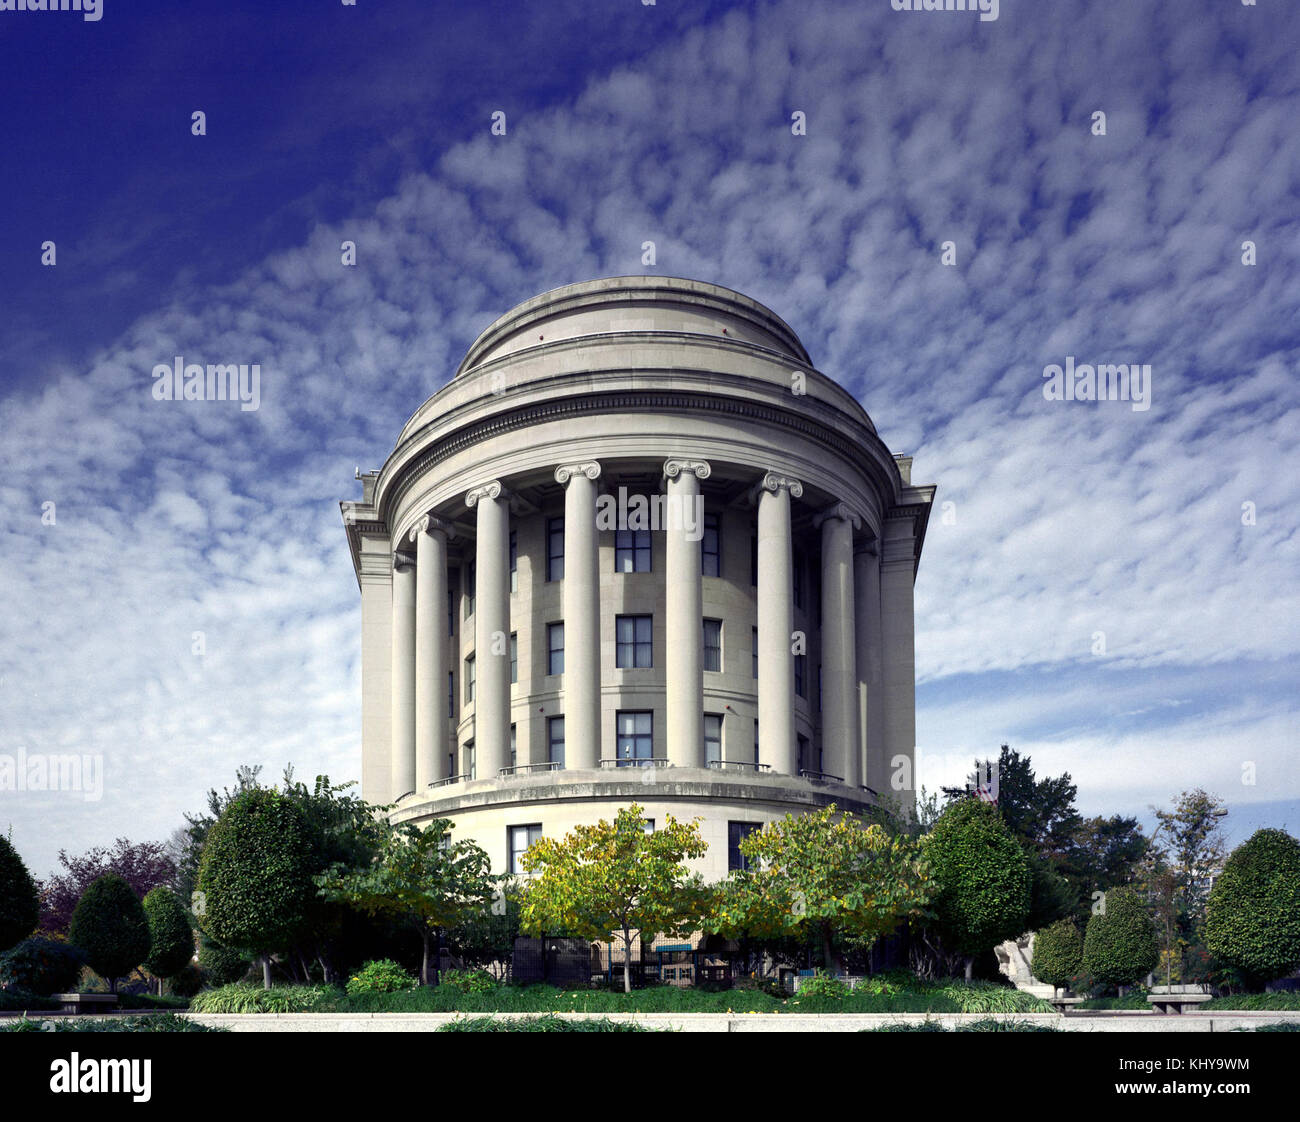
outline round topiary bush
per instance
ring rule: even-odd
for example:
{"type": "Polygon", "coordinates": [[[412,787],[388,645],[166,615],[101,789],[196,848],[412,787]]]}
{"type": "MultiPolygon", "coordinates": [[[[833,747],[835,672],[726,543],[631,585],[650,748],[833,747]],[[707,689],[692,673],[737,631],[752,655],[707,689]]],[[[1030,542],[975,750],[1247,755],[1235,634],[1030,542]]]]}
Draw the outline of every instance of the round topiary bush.
{"type": "Polygon", "coordinates": [[[945,946],[966,957],[969,976],[974,956],[992,949],[1001,941],[1022,935],[1029,913],[1032,876],[1024,851],[992,805],[968,797],[949,806],[924,840],[924,852],[939,890],[932,901],[938,932],[945,946]]]}
{"type": "Polygon", "coordinates": [[[143,907],[148,921],[150,936],[150,947],[145,964],[151,973],[160,979],[172,977],[189,964],[194,954],[194,938],[188,919],[179,899],[171,890],[163,886],[157,886],[144,896],[143,907]]]}
{"type": "Polygon", "coordinates": [[[7,989],[42,995],[66,992],[76,985],[85,962],[83,954],[75,947],[56,940],[35,936],[26,939],[0,956],[0,984],[7,989]]]}
{"type": "Polygon", "coordinates": [[[33,933],[39,920],[39,895],[34,881],[21,858],[8,839],[0,834],[0,951],[7,951],[33,933]]]}
{"type": "Polygon", "coordinates": [[[1265,828],[1257,831],[1230,854],[1209,895],[1204,933],[1207,950],[1220,962],[1238,970],[1257,985],[1285,975],[1300,964],[1300,842],[1282,830],[1265,828]]]}
{"type": "Polygon", "coordinates": [[[1031,968],[1034,977],[1045,983],[1058,988],[1068,987],[1072,979],[1079,975],[1083,959],[1083,937],[1073,921],[1065,918],[1036,933],[1034,940],[1031,968]]]}
{"type": "Polygon", "coordinates": [[[1092,915],[1087,925],[1083,949],[1083,966],[1094,979],[1103,983],[1122,985],[1134,984],[1153,970],[1159,958],[1159,945],[1155,926],[1142,897],[1133,888],[1115,888],[1106,893],[1103,903],[1103,910],[1092,915]]]}
{"type": "Polygon", "coordinates": [[[346,986],[346,992],[351,995],[370,993],[386,993],[414,989],[417,984],[417,979],[396,962],[390,959],[369,961],[355,974],[348,979],[346,986]]]}
{"type": "Polygon", "coordinates": [[[89,885],[76,905],[69,930],[69,941],[83,952],[88,965],[109,982],[111,992],[116,993],[117,980],[143,962],[150,950],[149,926],[143,906],[125,879],[114,873],[106,873],[89,885]]]}

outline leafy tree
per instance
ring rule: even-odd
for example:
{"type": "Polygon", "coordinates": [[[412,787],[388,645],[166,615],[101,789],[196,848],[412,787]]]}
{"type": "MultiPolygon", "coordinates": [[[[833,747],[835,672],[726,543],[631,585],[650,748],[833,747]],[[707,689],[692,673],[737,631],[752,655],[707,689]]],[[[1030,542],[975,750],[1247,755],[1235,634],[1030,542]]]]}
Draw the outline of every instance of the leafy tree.
{"type": "Polygon", "coordinates": [[[386,828],[376,860],[366,868],[356,869],[340,863],[313,878],[323,899],[348,904],[371,915],[387,914],[405,922],[417,930],[424,944],[420,978],[426,986],[431,981],[430,952],[433,935],[440,930],[462,923],[472,916],[488,911],[492,907],[494,883],[487,854],[471,840],[450,841],[452,822],[437,818],[421,829],[408,823],[386,828]]]}
{"type": "Polygon", "coordinates": [[[1261,828],[1231,853],[1209,894],[1205,926],[1206,948],[1221,962],[1239,970],[1254,984],[1267,983],[1300,966],[1300,842],[1282,830],[1261,828]]]}
{"type": "Polygon", "coordinates": [[[199,966],[204,972],[206,981],[214,987],[219,987],[243,980],[248,974],[252,964],[247,954],[236,949],[222,946],[207,938],[200,932],[198,959],[199,966]]]}
{"type": "Polygon", "coordinates": [[[150,947],[144,964],[158,980],[158,991],[161,996],[163,978],[171,978],[187,966],[194,955],[194,935],[185,911],[175,893],[165,886],[158,886],[150,891],[143,900],[143,906],[149,925],[150,947]]]}
{"type": "Polygon", "coordinates": [[[200,864],[195,913],[202,929],[221,944],[245,950],[262,960],[264,988],[270,988],[270,955],[291,945],[308,920],[316,855],[310,827],[299,805],[277,792],[253,787],[237,795],[207,832],[200,864]]]}
{"type": "Polygon", "coordinates": [[[1033,975],[1043,982],[1057,988],[1068,987],[1070,983],[1080,972],[1083,956],[1083,936],[1072,919],[1063,919],[1037,932],[1034,939],[1032,969],[1033,975]]]}
{"type": "Polygon", "coordinates": [[[36,885],[25,864],[7,837],[0,835],[0,951],[8,950],[30,935],[37,926],[39,918],[39,896],[36,885]]]}
{"type": "Polygon", "coordinates": [[[1078,899],[1076,911],[1085,925],[1093,903],[1111,889],[1130,883],[1147,855],[1152,843],[1144,834],[1136,818],[1115,815],[1108,818],[1096,817],[1083,820],[1076,831],[1063,874],[1075,889],[1078,899]]]}
{"type": "Polygon", "coordinates": [[[934,928],[944,947],[964,957],[966,977],[971,977],[974,957],[1025,931],[1030,912],[1032,877],[1029,861],[1020,843],[992,805],[968,798],[951,804],[924,840],[924,851],[938,887],[933,903],[935,914],[934,928]]]}
{"type": "Polygon", "coordinates": [[[520,934],[522,911],[522,889],[511,880],[499,884],[495,891],[491,908],[485,911],[475,911],[446,931],[448,948],[454,956],[470,967],[489,968],[508,964],[513,953],[515,938],[520,934]]]}
{"type": "Polygon", "coordinates": [[[1159,947],[1155,928],[1141,895],[1132,887],[1121,887],[1107,893],[1100,908],[1089,920],[1084,938],[1083,965],[1088,974],[1100,982],[1119,985],[1131,985],[1152,971],[1159,959],[1159,947]]]}
{"type": "Polygon", "coordinates": [[[102,875],[89,885],[74,909],[69,930],[69,941],[84,954],[89,965],[109,982],[111,992],[116,993],[117,980],[142,963],[150,949],[149,925],[141,902],[124,878],[112,872],[102,875]]]}
{"type": "Polygon", "coordinates": [[[31,936],[0,955],[0,984],[6,988],[44,996],[67,991],[76,985],[86,959],[79,949],[64,942],[39,936],[31,936]]]}
{"type": "Polygon", "coordinates": [[[879,823],[868,825],[851,815],[837,816],[834,804],[817,812],[796,816],[788,815],[748,835],[739,845],[748,867],[734,872],[720,887],[708,925],[721,934],[766,937],[794,936],[819,942],[827,965],[839,970],[842,960],[836,950],[836,937],[864,950],[879,937],[891,933],[904,919],[923,917],[933,886],[918,843],[906,837],[890,837],[879,823]]]}
{"type": "Polygon", "coordinates": [[[531,934],[566,933],[600,941],[619,934],[624,946],[624,990],[630,992],[631,932],[676,934],[690,931],[698,922],[703,893],[683,861],[703,856],[707,850],[696,823],[681,823],[668,814],[664,826],[647,834],[640,805],[620,809],[614,824],[603,820],[593,825],[578,826],[563,839],[542,838],[532,844],[522,858],[525,871],[538,874],[524,897],[521,928],[531,934]]]}
{"type": "Polygon", "coordinates": [[[162,842],[133,843],[119,836],[112,847],[94,847],[80,856],[70,856],[63,849],[57,855],[66,872],[51,878],[40,885],[42,900],[41,931],[67,934],[74,909],[90,884],[106,873],[112,872],[123,878],[137,897],[141,898],[156,886],[173,882],[177,868],[162,842]]]}
{"type": "Polygon", "coordinates": [[[1210,885],[1223,863],[1226,853],[1226,843],[1221,823],[1227,812],[1221,799],[1198,788],[1180,795],[1172,812],[1152,808],[1159,823],[1153,836],[1154,850],[1152,863],[1156,872],[1167,866],[1176,877],[1181,908],[1180,927],[1189,936],[1195,932],[1203,918],[1210,885]]]}

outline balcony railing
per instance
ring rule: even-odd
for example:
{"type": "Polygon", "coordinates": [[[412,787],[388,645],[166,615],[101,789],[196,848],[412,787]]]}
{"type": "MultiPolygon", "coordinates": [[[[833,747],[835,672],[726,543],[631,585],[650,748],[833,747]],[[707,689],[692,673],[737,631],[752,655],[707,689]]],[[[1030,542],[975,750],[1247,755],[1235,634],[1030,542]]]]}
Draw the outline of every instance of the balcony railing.
{"type": "Polygon", "coordinates": [[[554,761],[539,763],[513,765],[499,769],[498,774],[501,777],[520,774],[525,774],[535,771],[553,771],[562,770],[562,765],[554,761]]]}
{"type": "Polygon", "coordinates": [[[843,777],[837,776],[827,773],[806,769],[800,769],[799,773],[801,777],[808,778],[817,781],[843,783],[843,777]]]}
{"type": "Polygon", "coordinates": [[[600,768],[631,767],[670,767],[669,761],[665,758],[633,758],[631,759],[602,759],[599,763],[600,768]]]}
{"type": "Polygon", "coordinates": [[[427,786],[432,789],[452,785],[472,778],[467,774],[461,774],[430,782],[427,786]]]}
{"type": "Polygon", "coordinates": [[[738,761],[715,760],[706,762],[706,767],[711,769],[722,770],[754,771],[758,773],[770,771],[771,767],[767,764],[738,761]]]}

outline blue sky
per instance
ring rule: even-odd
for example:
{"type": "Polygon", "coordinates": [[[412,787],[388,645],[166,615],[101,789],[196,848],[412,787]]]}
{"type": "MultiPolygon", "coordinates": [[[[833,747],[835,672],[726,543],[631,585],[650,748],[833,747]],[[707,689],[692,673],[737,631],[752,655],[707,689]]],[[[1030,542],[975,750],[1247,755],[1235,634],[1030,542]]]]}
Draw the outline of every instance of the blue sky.
{"type": "Polygon", "coordinates": [[[763,300],[797,330],[818,367],[857,393],[891,448],[915,456],[914,478],[940,489],[917,588],[918,744],[934,781],[1008,740],[1046,773],[1072,772],[1084,813],[1137,813],[1198,785],[1225,797],[1234,841],[1263,824],[1300,828],[1296,690],[1300,620],[1296,511],[1300,505],[1300,9],[1278,0],[1002,0],[997,21],[957,12],[894,12],[887,0],[803,4],[290,2],[104,0],[104,16],[0,11],[0,449],[0,573],[8,609],[0,621],[0,752],[102,754],[104,794],[0,792],[0,822],[40,876],[53,869],[58,848],[165,836],[241,763],[359,776],[359,607],[336,502],[359,494],[352,469],[379,466],[407,416],[451,375],[472,338],[505,309],[545,289],[591,277],[644,272],[704,278],[763,300]],[[173,360],[261,364],[261,408],[153,400],[151,370],[173,360]],[[1152,404],[1044,400],[1042,370],[1066,361],[1150,364],[1152,404]],[[357,267],[341,266],[341,241],[357,242],[357,267]],[[207,136],[190,135],[193,111],[207,113],[207,136]],[[57,265],[40,264],[44,241],[56,242],[57,265]],[[506,113],[506,136],[490,135],[495,110],[506,113]]]}

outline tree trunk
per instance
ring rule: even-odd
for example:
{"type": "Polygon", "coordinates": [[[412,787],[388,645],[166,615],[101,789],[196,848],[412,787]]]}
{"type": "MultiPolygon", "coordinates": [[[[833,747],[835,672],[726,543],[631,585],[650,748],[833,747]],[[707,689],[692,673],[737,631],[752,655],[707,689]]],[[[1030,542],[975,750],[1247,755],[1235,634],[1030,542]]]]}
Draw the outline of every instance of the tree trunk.
{"type": "Polygon", "coordinates": [[[828,925],[822,924],[821,931],[822,950],[827,972],[833,974],[838,974],[842,972],[833,950],[831,932],[828,925]]]}
{"type": "Polygon", "coordinates": [[[271,979],[271,960],[269,954],[263,954],[261,958],[263,973],[263,979],[264,989],[268,990],[272,988],[271,979]]]}
{"type": "Polygon", "coordinates": [[[974,960],[973,956],[966,956],[964,962],[964,973],[966,981],[971,981],[973,976],[973,964],[974,960]]]}
{"type": "Polygon", "coordinates": [[[159,976],[156,980],[157,992],[157,996],[162,997],[163,995],[163,979],[159,976]]]}
{"type": "Polygon", "coordinates": [[[421,984],[427,987],[431,984],[430,979],[429,963],[430,959],[430,942],[431,934],[426,926],[422,928],[422,936],[423,948],[421,970],[421,984]]]}
{"type": "Polygon", "coordinates": [[[631,991],[630,978],[630,929],[623,928],[625,952],[624,971],[624,992],[629,995],[631,991]]]}

